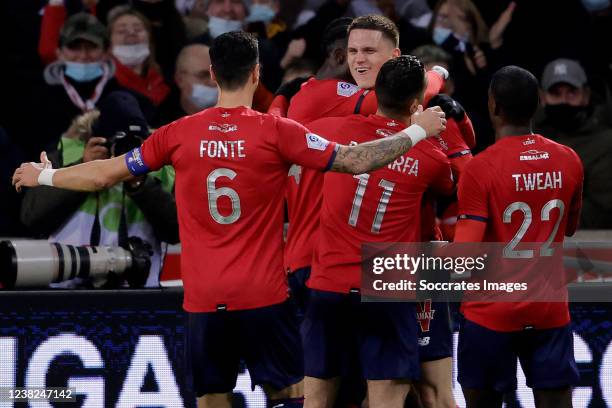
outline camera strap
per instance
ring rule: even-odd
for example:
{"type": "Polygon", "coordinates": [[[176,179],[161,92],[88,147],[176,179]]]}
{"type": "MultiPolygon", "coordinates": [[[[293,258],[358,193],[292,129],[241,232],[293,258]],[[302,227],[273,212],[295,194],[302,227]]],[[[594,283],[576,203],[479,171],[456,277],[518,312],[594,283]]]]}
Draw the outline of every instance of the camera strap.
{"type": "Polygon", "coordinates": [[[60,77],[60,80],[68,96],[75,106],[76,106],[84,112],[87,112],[95,108],[96,103],[101,96],[105,86],[111,77],[109,69],[105,64],[103,67],[103,75],[102,77],[96,86],[93,94],[90,98],[84,101],[81,97],[78,92],[65,78],[63,72],[60,77]]]}
{"type": "Polygon", "coordinates": [[[90,245],[95,246],[99,245],[101,236],[101,228],[99,216],[99,194],[100,193],[96,192],[96,207],[94,219],[90,235],[90,245]]]}
{"type": "Polygon", "coordinates": [[[127,248],[128,240],[128,234],[127,221],[125,211],[125,198],[126,194],[125,191],[125,187],[122,187],[122,199],[120,215],[120,220],[118,232],[118,242],[119,246],[123,248],[127,248]]]}

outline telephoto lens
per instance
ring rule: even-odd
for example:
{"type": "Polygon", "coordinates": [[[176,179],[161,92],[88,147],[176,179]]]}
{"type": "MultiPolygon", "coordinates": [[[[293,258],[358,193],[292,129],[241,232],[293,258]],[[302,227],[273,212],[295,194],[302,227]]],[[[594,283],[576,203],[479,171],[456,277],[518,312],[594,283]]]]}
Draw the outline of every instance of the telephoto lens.
{"type": "Polygon", "coordinates": [[[127,281],[130,287],[142,287],[146,281],[150,266],[150,248],[144,241],[132,236],[128,241],[127,250],[121,247],[105,246],[77,246],[58,243],[50,243],[45,240],[8,240],[0,241],[0,283],[4,289],[23,288],[34,288],[47,287],[52,283],[57,283],[76,278],[91,279],[96,287],[101,287],[110,280],[123,282],[127,281]]]}

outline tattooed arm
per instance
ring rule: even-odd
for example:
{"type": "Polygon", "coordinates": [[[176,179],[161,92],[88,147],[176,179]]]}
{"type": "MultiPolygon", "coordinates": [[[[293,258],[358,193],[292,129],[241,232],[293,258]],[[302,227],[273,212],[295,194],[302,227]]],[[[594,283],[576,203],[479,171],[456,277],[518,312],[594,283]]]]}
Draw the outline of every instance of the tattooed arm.
{"type": "Polygon", "coordinates": [[[446,120],[442,111],[438,106],[422,112],[420,111],[412,115],[412,126],[391,136],[353,146],[340,145],[336,157],[331,167],[331,171],[359,174],[370,172],[386,165],[409,150],[416,143],[426,137],[437,135],[445,129],[446,120]],[[418,135],[424,131],[426,135],[418,135]],[[422,129],[415,129],[416,125],[422,129]]]}

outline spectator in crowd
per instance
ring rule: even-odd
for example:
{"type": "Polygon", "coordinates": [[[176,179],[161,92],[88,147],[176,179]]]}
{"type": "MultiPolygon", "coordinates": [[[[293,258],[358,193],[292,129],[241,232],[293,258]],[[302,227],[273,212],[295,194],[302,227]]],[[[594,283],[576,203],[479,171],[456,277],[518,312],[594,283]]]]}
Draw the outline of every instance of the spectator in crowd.
{"type": "Polygon", "coordinates": [[[96,0],[75,0],[71,1],[57,0],[49,0],[43,10],[38,47],[38,51],[42,62],[46,65],[53,62],[57,59],[57,45],[59,42],[60,31],[68,16],[74,15],[79,12],[89,12],[94,15],[96,0]]]}
{"type": "MultiPolygon", "coordinates": [[[[50,241],[76,245],[124,245],[130,236],[138,236],[150,244],[154,253],[146,286],[158,286],[161,267],[161,242],[178,243],[178,225],[175,200],[172,193],[174,182],[174,170],[170,167],[164,167],[158,171],[97,193],[78,192],[49,187],[27,190],[21,209],[21,221],[36,235],[48,237],[50,241]]],[[[131,148],[128,139],[138,137],[137,146],[149,135],[148,126],[135,98],[127,92],[112,92],[100,103],[99,110],[93,110],[77,117],[62,139],[62,149],[48,156],[55,167],[62,167],[120,155],[131,148]],[[121,131],[125,136],[121,141],[115,138],[121,131]]],[[[85,284],[81,280],[69,282],[70,287],[85,284]]]]}
{"type": "Polygon", "coordinates": [[[504,32],[512,20],[515,4],[511,3],[489,30],[478,9],[471,0],[439,0],[434,9],[430,28],[434,42],[451,55],[452,59],[455,83],[455,98],[461,102],[474,120],[476,132],[479,136],[479,143],[490,144],[493,140],[486,103],[489,82],[491,73],[502,65],[501,58],[504,32]]]}
{"type": "Polygon", "coordinates": [[[448,53],[438,46],[429,44],[415,48],[410,54],[415,55],[423,64],[427,72],[437,65],[445,68],[449,73],[449,78],[446,79],[443,90],[444,94],[453,95],[455,86],[454,85],[452,67],[452,59],[449,53],[448,53]]]}
{"type": "Polygon", "coordinates": [[[610,112],[607,105],[593,103],[586,73],[578,61],[567,59],[558,59],[551,62],[546,66],[541,80],[543,109],[536,122],[536,130],[547,137],[572,148],[579,156],[583,163],[585,175],[583,197],[583,207],[580,220],[580,228],[589,229],[607,229],[612,228],[612,162],[612,129],[610,121],[610,112]]]}
{"type": "Polygon", "coordinates": [[[174,0],[158,0],[154,1],[146,0],[131,0],[130,2],[133,8],[139,11],[148,18],[151,23],[153,38],[153,42],[155,45],[155,57],[160,66],[165,79],[170,82],[174,74],[176,57],[182,48],[187,42],[186,29],[182,17],[179,13],[174,4],[174,0]]]}
{"type": "Polygon", "coordinates": [[[35,149],[45,148],[51,151],[55,150],[61,134],[66,130],[75,116],[94,109],[98,101],[113,91],[122,89],[114,77],[115,67],[108,55],[109,41],[106,28],[93,15],[86,13],[76,13],[68,19],[61,30],[57,52],[58,60],[45,68],[44,73],[45,82],[37,92],[37,98],[32,102],[40,119],[30,124],[25,124],[26,136],[39,139],[32,141],[35,149]]]}
{"type": "Polygon", "coordinates": [[[248,6],[245,0],[204,0],[204,9],[208,19],[208,32],[203,35],[200,41],[209,45],[213,39],[224,33],[243,29],[246,17],[249,13],[248,6]]]}
{"type": "Polygon", "coordinates": [[[209,54],[209,47],[201,44],[193,44],[185,47],[180,52],[176,63],[175,82],[176,86],[171,95],[162,106],[159,126],[169,123],[181,117],[199,112],[203,109],[213,106],[217,103],[218,91],[216,84],[212,79],[210,73],[210,68],[211,62],[209,54]]]}
{"type": "Polygon", "coordinates": [[[171,89],[165,82],[155,58],[152,36],[151,25],[148,19],[139,12],[128,6],[118,6],[112,9],[107,18],[110,35],[111,50],[116,69],[115,77],[122,86],[146,96],[154,106],[159,106],[168,95],[171,89]]]}
{"type": "Polygon", "coordinates": [[[304,39],[306,43],[306,47],[302,56],[304,58],[310,59],[319,63],[323,63],[327,55],[321,50],[321,46],[325,29],[332,21],[345,15],[348,11],[351,0],[325,0],[316,11],[314,16],[298,27],[292,33],[288,34],[289,39],[304,39]]]}

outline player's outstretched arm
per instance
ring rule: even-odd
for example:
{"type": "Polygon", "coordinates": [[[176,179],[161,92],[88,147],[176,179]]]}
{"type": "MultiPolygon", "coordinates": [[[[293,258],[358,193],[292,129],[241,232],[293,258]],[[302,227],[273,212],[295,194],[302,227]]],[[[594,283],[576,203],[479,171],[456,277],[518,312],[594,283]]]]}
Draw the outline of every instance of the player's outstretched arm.
{"type": "Polygon", "coordinates": [[[104,160],[97,160],[61,169],[52,169],[44,151],[41,155],[41,163],[23,163],[15,172],[12,179],[12,183],[18,192],[23,187],[35,187],[41,185],[48,185],[60,188],[78,191],[94,191],[106,189],[120,182],[132,177],[125,162],[125,155],[104,160]]]}
{"type": "Polygon", "coordinates": [[[444,112],[438,107],[430,108],[424,111],[419,106],[419,111],[411,116],[412,125],[405,129],[391,136],[353,146],[340,145],[335,159],[330,170],[354,174],[360,174],[369,172],[385,166],[407,151],[417,143],[427,137],[434,136],[445,130],[446,121],[444,112]]]}

